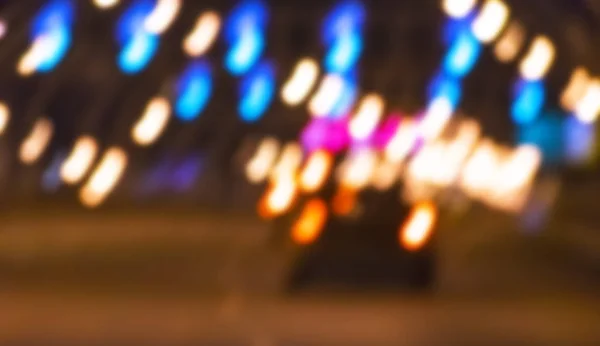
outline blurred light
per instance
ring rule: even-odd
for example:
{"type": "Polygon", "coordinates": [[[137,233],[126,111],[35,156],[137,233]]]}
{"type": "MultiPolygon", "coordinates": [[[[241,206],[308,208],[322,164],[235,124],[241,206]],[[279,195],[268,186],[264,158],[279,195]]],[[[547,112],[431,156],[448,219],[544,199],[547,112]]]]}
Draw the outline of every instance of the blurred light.
{"type": "Polygon", "coordinates": [[[8,31],[8,24],[5,20],[1,19],[0,20],[0,40],[5,37],[8,31]]]}
{"type": "Polygon", "coordinates": [[[162,97],[157,97],[150,100],[147,105],[141,118],[137,121],[132,130],[132,137],[135,143],[141,146],[147,146],[155,142],[163,132],[168,122],[171,111],[171,107],[168,100],[162,97]]]}
{"type": "Polygon", "coordinates": [[[271,171],[269,177],[271,181],[276,181],[289,178],[294,179],[299,168],[302,163],[303,157],[303,153],[302,149],[298,143],[293,142],[286,144],[283,148],[279,159],[276,164],[271,171]]]}
{"type": "Polygon", "coordinates": [[[383,159],[376,167],[371,178],[371,184],[376,190],[381,191],[385,191],[391,188],[399,177],[401,165],[384,160],[383,159]]]}
{"type": "Polygon", "coordinates": [[[580,122],[576,117],[569,117],[565,119],[563,131],[564,143],[564,153],[568,162],[574,164],[581,164],[588,163],[595,153],[596,135],[596,127],[592,124],[587,124],[580,122]]]}
{"type": "Polygon", "coordinates": [[[321,82],[317,90],[309,102],[308,109],[310,114],[315,117],[324,117],[331,113],[342,95],[344,91],[345,83],[344,79],[339,75],[331,74],[325,76],[321,82]]]}
{"type": "Polygon", "coordinates": [[[162,34],[170,27],[176,18],[182,6],[182,0],[156,0],[156,4],[153,10],[146,18],[144,25],[144,29],[150,33],[155,34],[162,34]]]}
{"type": "Polygon", "coordinates": [[[363,43],[362,38],[359,32],[350,32],[338,38],[329,49],[325,57],[324,64],[325,70],[329,73],[333,73],[344,74],[350,71],[354,68],[360,57],[363,47],[363,43]]]}
{"type": "Polygon", "coordinates": [[[264,114],[271,104],[275,94],[275,71],[272,63],[268,62],[263,62],[254,70],[243,79],[241,83],[241,98],[238,110],[241,117],[245,122],[255,122],[264,114]]]}
{"type": "Polygon", "coordinates": [[[203,162],[202,157],[191,157],[186,160],[182,163],[176,169],[172,175],[171,180],[171,186],[179,193],[188,191],[193,188],[195,182],[197,181],[198,177],[202,172],[203,166],[203,162]]]}
{"type": "Polygon", "coordinates": [[[48,35],[56,31],[65,31],[69,32],[74,20],[75,10],[75,6],[72,0],[54,0],[46,3],[36,15],[32,22],[32,29],[30,33],[30,39],[34,40],[43,35],[48,35]]]}
{"type": "Polygon", "coordinates": [[[360,1],[349,0],[338,4],[328,15],[323,22],[322,31],[322,40],[324,44],[328,46],[335,43],[338,39],[354,34],[359,34],[362,28],[366,16],[366,12],[364,7],[360,1]]]}
{"type": "Polygon", "coordinates": [[[309,193],[313,193],[321,189],[329,175],[334,162],[333,161],[333,156],[324,150],[320,150],[312,153],[308,158],[300,174],[299,181],[300,188],[305,192],[309,193]]]}
{"type": "Polygon", "coordinates": [[[175,112],[179,119],[183,121],[190,121],[196,119],[201,113],[207,105],[212,93],[212,78],[211,67],[207,61],[197,61],[190,64],[183,73],[177,82],[176,87],[176,91],[177,97],[175,103],[175,112]]]}
{"type": "Polygon", "coordinates": [[[518,54],[525,40],[525,30],[521,24],[517,21],[513,21],[508,27],[506,31],[495,45],[494,49],[494,53],[497,59],[501,62],[506,63],[510,62],[514,60],[518,54]]]}
{"type": "Polygon", "coordinates": [[[516,124],[526,124],[534,121],[541,111],[545,101],[545,88],[543,82],[539,81],[530,81],[520,80],[516,85],[516,93],[511,110],[511,115],[516,124]]]}
{"type": "Polygon", "coordinates": [[[367,148],[362,148],[350,154],[340,166],[338,173],[338,179],[341,185],[356,190],[360,190],[368,186],[374,173],[377,162],[377,154],[374,150],[367,148]]]}
{"type": "Polygon", "coordinates": [[[98,151],[98,145],[95,139],[89,136],[81,136],[75,143],[72,150],[62,165],[60,173],[62,180],[67,184],[72,185],[78,183],[83,178],[90,168],[96,158],[98,151]]]}
{"type": "Polygon", "coordinates": [[[588,83],[586,90],[583,96],[577,103],[575,109],[575,115],[578,119],[584,123],[592,123],[596,121],[600,112],[600,79],[594,79],[588,83]]]}
{"type": "Polygon", "coordinates": [[[99,8],[102,9],[108,9],[114,7],[119,4],[120,0],[93,0],[94,5],[99,8]]]}
{"type": "Polygon", "coordinates": [[[303,245],[309,245],[317,240],[323,229],[327,220],[327,207],[326,203],[319,199],[312,199],[306,203],[297,221],[293,226],[291,235],[292,239],[296,244],[303,245]]]}
{"type": "Polygon", "coordinates": [[[7,128],[8,124],[9,123],[11,114],[10,115],[10,110],[9,106],[5,103],[0,101],[0,135],[3,135],[7,128]]]}
{"type": "Polygon", "coordinates": [[[429,86],[429,100],[430,102],[435,99],[442,98],[449,100],[453,108],[456,108],[458,105],[462,96],[462,88],[459,79],[446,75],[448,74],[440,73],[433,79],[429,86]]]}
{"type": "Polygon", "coordinates": [[[259,203],[259,215],[266,219],[270,219],[286,212],[290,209],[294,202],[297,195],[297,186],[294,177],[287,176],[272,183],[259,203]]]}
{"type": "Polygon", "coordinates": [[[455,39],[449,49],[444,59],[443,64],[444,71],[452,77],[461,78],[468,74],[474,67],[481,53],[481,46],[470,32],[464,29],[455,39]]]}
{"type": "Polygon", "coordinates": [[[439,136],[446,127],[450,119],[454,112],[454,108],[451,101],[445,97],[439,97],[431,101],[419,126],[419,133],[425,140],[433,140],[439,136]]]}
{"type": "Polygon", "coordinates": [[[358,194],[356,190],[353,189],[346,186],[340,185],[337,190],[332,199],[332,210],[336,215],[341,216],[346,216],[350,214],[356,207],[358,194]]]}
{"type": "Polygon", "coordinates": [[[418,139],[418,126],[419,126],[415,120],[410,118],[404,118],[401,123],[396,133],[385,148],[385,154],[386,160],[395,163],[400,163],[411,153],[418,139]]]}
{"type": "Polygon", "coordinates": [[[151,34],[145,30],[144,24],[149,15],[151,14],[155,7],[155,0],[135,0],[129,2],[130,5],[119,18],[117,22],[115,35],[118,43],[122,46],[126,45],[128,42],[141,33],[151,34]]]}
{"type": "Polygon", "coordinates": [[[509,18],[510,11],[507,5],[502,0],[487,0],[482,7],[479,13],[472,23],[472,31],[475,37],[482,43],[490,43],[496,39],[505,25],[509,18]]]}
{"type": "Polygon", "coordinates": [[[80,200],[84,206],[91,208],[99,206],[112,191],[123,174],[128,161],[127,154],[120,148],[114,147],[107,150],[102,157],[98,165],[86,183],[81,189],[79,194],[80,200]]]}
{"type": "Polygon", "coordinates": [[[265,39],[264,34],[268,13],[267,7],[263,2],[250,0],[244,2],[234,9],[230,15],[226,24],[225,31],[225,35],[230,47],[225,57],[225,66],[230,73],[237,76],[247,73],[259,60],[265,48],[265,39]]]}
{"type": "Polygon", "coordinates": [[[191,57],[198,57],[203,55],[207,52],[217,39],[221,26],[221,17],[215,12],[209,11],[202,14],[197,20],[193,29],[184,39],[183,44],[183,48],[186,54],[191,57]]]}
{"type": "Polygon", "coordinates": [[[312,59],[306,58],[299,61],[291,75],[282,88],[281,95],[284,102],[290,106],[294,106],[299,104],[304,101],[313,87],[319,75],[319,65],[312,59]]]}
{"type": "Polygon", "coordinates": [[[496,189],[503,192],[510,191],[521,188],[532,181],[542,161],[542,156],[540,151],[537,147],[530,145],[521,145],[514,151],[506,163],[502,167],[500,171],[501,181],[497,182],[496,189]]]}
{"type": "Polygon", "coordinates": [[[118,57],[118,64],[122,71],[127,74],[135,74],[141,71],[151,62],[159,47],[159,39],[157,36],[141,31],[134,35],[121,50],[118,57]]]}
{"type": "Polygon", "coordinates": [[[28,50],[23,54],[18,63],[17,72],[23,76],[27,76],[37,71],[42,73],[52,71],[63,59],[67,53],[70,47],[72,38],[68,27],[62,26],[58,26],[48,32],[43,33],[36,37],[28,50]]]}
{"type": "Polygon", "coordinates": [[[59,189],[61,184],[60,169],[66,155],[63,151],[58,151],[54,156],[51,162],[43,173],[42,178],[42,187],[44,191],[52,193],[59,189]]]}
{"type": "Polygon", "coordinates": [[[347,120],[342,118],[338,119],[322,118],[312,118],[302,132],[301,135],[301,141],[303,146],[308,153],[320,149],[325,149],[330,152],[335,153],[339,152],[346,148],[350,141],[350,137],[347,128],[347,120]]]}
{"type": "Polygon", "coordinates": [[[31,131],[21,144],[19,154],[20,159],[24,164],[31,165],[37,161],[46,149],[52,137],[54,131],[54,127],[50,119],[46,118],[39,118],[35,122],[31,131]]]}
{"type": "Polygon", "coordinates": [[[585,94],[591,79],[591,77],[586,69],[582,67],[577,67],[572,73],[568,83],[561,95],[560,101],[563,108],[569,111],[574,111],[576,107],[578,102],[582,99],[585,94]]]}
{"type": "Polygon", "coordinates": [[[465,192],[470,196],[476,198],[484,198],[495,181],[495,176],[500,167],[500,159],[498,156],[498,151],[494,145],[488,140],[483,140],[478,145],[471,156],[466,163],[461,174],[461,178],[460,185],[465,192]]]}
{"type": "Polygon", "coordinates": [[[563,114],[554,114],[544,112],[532,122],[517,127],[517,140],[518,144],[531,144],[536,146],[542,151],[545,162],[553,166],[560,163],[563,158],[563,151],[565,144],[563,141],[563,130],[565,118],[563,114]]]}
{"type": "Polygon", "coordinates": [[[520,66],[520,72],[522,77],[526,80],[538,80],[544,78],[552,64],[555,56],[555,49],[553,44],[550,39],[544,36],[537,36],[534,40],[525,56],[522,60],[520,66]]]}
{"type": "Polygon", "coordinates": [[[383,98],[376,94],[369,94],[363,98],[356,113],[349,122],[349,131],[352,137],[356,140],[365,140],[372,136],[373,132],[375,131],[381,120],[385,105],[383,98]]]}
{"type": "Polygon", "coordinates": [[[460,19],[465,17],[469,15],[474,9],[477,4],[477,0],[443,0],[442,7],[445,13],[450,17],[460,19]]]}
{"type": "Polygon", "coordinates": [[[410,214],[400,229],[399,233],[400,243],[406,250],[413,251],[418,251],[426,245],[432,235],[434,226],[437,220],[438,214],[436,206],[432,203],[428,202],[422,202],[413,207],[410,214]]]}
{"type": "Polygon", "coordinates": [[[402,120],[401,116],[396,114],[391,114],[386,117],[379,126],[375,132],[373,137],[371,143],[376,149],[380,150],[384,150],[393,138],[398,130],[402,120]]]}
{"type": "Polygon", "coordinates": [[[246,165],[245,171],[247,179],[254,184],[262,183],[268,176],[271,169],[275,163],[279,153],[280,143],[274,138],[268,137],[263,139],[259,145],[256,152],[246,165]]]}
{"type": "Polygon", "coordinates": [[[343,89],[337,101],[332,109],[328,115],[331,118],[337,118],[346,117],[351,112],[354,107],[358,92],[358,87],[355,75],[344,76],[344,84],[343,89]]]}

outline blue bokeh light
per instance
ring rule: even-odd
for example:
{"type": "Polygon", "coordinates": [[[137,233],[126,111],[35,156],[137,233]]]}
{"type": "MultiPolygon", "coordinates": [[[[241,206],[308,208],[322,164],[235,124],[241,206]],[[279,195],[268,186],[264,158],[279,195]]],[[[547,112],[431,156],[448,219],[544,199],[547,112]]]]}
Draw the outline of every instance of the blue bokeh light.
{"type": "Polygon", "coordinates": [[[271,62],[263,62],[254,70],[249,73],[241,82],[240,95],[241,97],[238,109],[241,118],[246,122],[254,122],[260,119],[270,105],[275,94],[275,71],[271,62]]]}
{"type": "Polygon", "coordinates": [[[462,87],[460,81],[456,78],[451,77],[443,73],[439,73],[431,82],[429,86],[429,90],[428,99],[430,101],[439,97],[443,97],[449,100],[453,107],[456,108],[461,100],[462,94],[462,87]]]}
{"type": "Polygon", "coordinates": [[[122,48],[118,57],[118,64],[121,70],[126,74],[135,74],[141,71],[151,62],[159,47],[159,37],[155,35],[142,31],[140,31],[127,42],[122,48]]]}
{"type": "Polygon", "coordinates": [[[122,46],[126,45],[131,40],[135,38],[141,31],[145,31],[144,23],[149,14],[153,11],[155,4],[155,0],[136,0],[120,17],[116,26],[116,38],[118,43],[122,46]]]}
{"type": "Polygon", "coordinates": [[[34,39],[40,36],[61,28],[69,28],[73,25],[75,8],[73,2],[69,0],[57,0],[49,3],[41,9],[33,20],[31,34],[31,39],[34,39]]]}
{"type": "Polygon", "coordinates": [[[230,44],[234,44],[247,30],[255,30],[259,32],[264,32],[268,21],[268,10],[266,6],[262,1],[254,0],[249,0],[243,2],[231,11],[225,25],[224,33],[226,41],[230,44]]]}
{"type": "Polygon", "coordinates": [[[355,66],[359,59],[363,49],[363,41],[361,36],[358,32],[354,31],[337,39],[328,51],[325,57],[324,64],[325,70],[329,73],[333,73],[344,74],[350,71],[355,66]]]}
{"type": "Polygon", "coordinates": [[[361,32],[366,16],[366,10],[360,1],[346,1],[335,7],[324,20],[322,30],[322,40],[325,45],[333,44],[336,41],[341,37],[361,32]]]}
{"type": "Polygon", "coordinates": [[[208,62],[203,60],[192,63],[183,73],[176,85],[176,94],[175,111],[178,118],[184,121],[188,121],[196,119],[201,113],[207,105],[212,93],[212,75],[211,68],[208,62]]]}
{"type": "Polygon", "coordinates": [[[515,97],[511,109],[511,114],[515,123],[520,124],[527,124],[532,122],[536,119],[543,107],[545,100],[545,88],[543,82],[539,81],[527,81],[521,80],[516,84],[515,93],[515,97]]]}
{"type": "Polygon", "coordinates": [[[455,38],[450,47],[443,61],[443,68],[446,73],[455,78],[461,78],[468,74],[474,67],[481,53],[481,45],[473,35],[468,31],[461,31],[455,38]]]}
{"type": "Polygon", "coordinates": [[[225,67],[230,73],[237,76],[245,74],[255,66],[259,60],[264,50],[266,44],[265,39],[262,33],[256,29],[247,29],[230,48],[226,54],[225,61],[225,67]]]}
{"type": "Polygon", "coordinates": [[[344,78],[344,85],[343,90],[331,112],[328,116],[335,119],[348,115],[351,112],[358,95],[358,87],[355,74],[352,73],[345,77],[344,78]]]}

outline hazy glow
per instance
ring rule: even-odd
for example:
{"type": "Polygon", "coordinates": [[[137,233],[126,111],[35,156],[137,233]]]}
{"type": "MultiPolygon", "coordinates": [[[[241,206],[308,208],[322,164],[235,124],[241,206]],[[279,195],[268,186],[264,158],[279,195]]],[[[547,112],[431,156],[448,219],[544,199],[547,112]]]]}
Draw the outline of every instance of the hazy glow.
{"type": "Polygon", "coordinates": [[[575,107],[575,115],[578,119],[584,123],[592,123],[596,121],[600,112],[600,79],[594,79],[588,84],[585,92],[583,96],[577,103],[575,107]]]}
{"type": "Polygon", "coordinates": [[[67,184],[72,185],[81,181],[92,165],[98,153],[98,145],[95,139],[89,136],[81,136],[75,143],[72,150],[66,159],[62,164],[60,173],[62,180],[67,184]]]}
{"type": "Polygon", "coordinates": [[[457,78],[461,78],[468,74],[474,67],[481,53],[481,46],[472,33],[466,30],[462,30],[456,37],[452,43],[444,59],[443,64],[444,71],[451,76],[457,78]]]}
{"type": "Polygon", "coordinates": [[[313,87],[319,75],[319,66],[317,62],[312,59],[306,58],[299,61],[291,75],[282,88],[281,95],[284,102],[290,106],[295,106],[304,101],[313,87]]]}
{"type": "Polygon", "coordinates": [[[428,140],[433,140],[439,136],[446,127],[454,111],[451,101],[445,97],[438,97],[431,102],[428,107],[419,126],[419,132],[422,137],[428,140]]]}
{"type": "Polygon", "coordinates": [[[275,69],[272,63],[267,62],[263,62],[243,79],[241,83],[240,93],[241,99],[238,107],[238,111],[242,119],[246,122],[254,122],[260,119],[268,109],[272,102],[275,95],[275,69]]]}
{"type": "Polygon", "coordinates": [[[212,72],[210,64],[206,61],[202,60],[200,61],[194,61],[189,65],[176,82],[176,98],[174,106],[175,112],[178,118],[183,121],[191,121],[195,119],[200,115],[207,105],[212,95],[212,72]]]}
{"type": "Polygon", "coordinates": [[[533,122],[537,117],[541,111],[545,101],[545,88],[543,82],[539,81],[522,81],[517,82],[515,99],[511,109],[511,114],[514,121],[518,124],[525,124],[533,122]]]}
{"type": "Polygon", "coordinates": [[[525,40],[525,30],[522,25],[518,22],[514,21],[508,27],[506,31],[496,43],[494,49],[494,53],[496,57],[500,62],[507,63],[512,61],[515,59],[523,45],[525,40]]]}
{"type": "Polygon", "coordinates": [[[259,203],[259,213],[263,218],[268,219],[278,216],[288,211],[293,204],[297,195],[297,186],[294,177],[287,176],[272,183],[259,203]]]}
{"type": "Polygon", "coordinates": [[[570,111],[574,111],[576,107],[578,102],[583,98],[585,94],[591,79],[591,77],[586,69],[582,67],[577,67],[573,72],[567,85],[563,91],[561,95],[561,104],[566,110],[570,111]]]}
{"type": "Polygon", "coordinates": [[[212,47],[218,36],[221,26],[221,18],[218,13],[211,11],[202,14],[197,20],[193,29],[184,39],[183,44],[183,48],[186,54],[191,57],[198,57],[204,55],[212,47]]]}
{"type": "Polygon", "coordinates": [[[338,179],[341,185],[353,189],[360,190],[368,186],[374,173],[377,162],[377,153],[373,150],[366,148],[360,149],[350,154],[342,164],[340,165],[338,173],[338,179]]]}
{"type": "Polygon", "coordinates": [[[94,5],[99,8],[102,9],[108,9],[114,7],[120,3],[120,0],[93,0],[94,5]]]}
{"type": "Polygon", "coordinates": [[[3,135],[6,130],[7,127],[10,120],[10,116],[11,116],[9,107],[6,103],[2,102],[0,102],[0,135],[3,135]]]}
{"type": "Polygon", "coordinates": [[[281,153],[280,157],[278,161],[270,173],[270,181],[276,181],[287,178],[294,179],[297,172],[299,168],[302,163],[303,157],[303,151],[300,145],[294,142],[295,143],[289,143],[284,146],[281,153]]]}
{"type": "Polygon", "coordinates": [[[127,154],[120,148],[114,147],[107,150],[102,157],[98,165],[86,183],[81,189],[79,195],[80,200],[83,205],[90,208],[99,206],[108,196],[112,191],[124,173],[128,160],[127,154]]]}
{"type": "Polygon", "coordinates": [[[309,102],[308,110],[311,115],[315,117],[323,117],[329,115],[336,105],[344,90],[345,81],[341,76],[333,74],[334,75],[326,75],[323,79],[317,90],[309,102]]]}
{"type": "Polygon", "coordinates": [[[414,119],[404,118],[399,127],[396,133],[385,148],[385,156],[387,160],[393,163],[399,163],[405,160],[408,155],[410,154],[414,147],[418,138],[418,125],[414,119]]]}
{"type": "Polygon", "coordinates": [[[383,98],[380,96],[375,94],[371,94],[364,97],[362,101],[359,105],[357,111],[349,123],[349,131],[352,137],[356,140],[365,140],[371,136],[381,121],[385,105],[383,98]]]}
{"type": "Polygon", "coordinates": [[[22,163],[29,165],[35,163],[40,157],[46,149],[53,135],[54,127],[50,119],[44,118],[39,118],[35,122],[31,131],[27,137],[25,138],[20,147],[19,156],[22,163]]]}
{"type": "Polygon", "coordinates": [[[312,152],[308,158],[300,174],[299,181],[300,188],[305,192],[310,193],[314,193],[323,187],[329,175],[333,165],[333,156],[327,152],[322,150],[312,152]]]}

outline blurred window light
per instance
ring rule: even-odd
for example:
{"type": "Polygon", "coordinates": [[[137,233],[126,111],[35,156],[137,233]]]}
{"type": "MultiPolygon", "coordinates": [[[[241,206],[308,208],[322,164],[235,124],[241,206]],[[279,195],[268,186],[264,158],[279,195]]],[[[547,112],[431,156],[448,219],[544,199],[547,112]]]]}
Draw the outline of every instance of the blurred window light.
{"type": "Polygon", "coordinates": [[[487,0],[482,7],[479,13],[472,23],[471,29],[475,37],[481,42],[485,44],[490,43],[496,39],[508,21],[510,14],[510,9],[503,0],[487,0]]]}
{"type": "Polygon", "coordinates": [[[225,39],[231,43],[238,40],[245,30],[253,29],[263,33],[266,28],[269,15],[267,6],[262,0],[243,0],[230,12],[225,24],[225,39]]]}
{"type": "Polygon", "coordinates": [[[545,89],[543,81],[533,81],[521,80],[516,83],[515,98],[512,105],[511,114],[514,122],[521,125],[524,124],[528,124],[536,120],[544,105],[545,99],[545,89]]]}
{"type": "Polygon", "coordinates": [[[240,94],[241,99],[239,104],[238,111],[243,121],[251,123],[259,120],[269,108],[273,100],[276,91],[275,70],[273,64],[269,62],[264,62],[259,65],[244,78],[241,83],[240,94]]]}
{"type": "Polygon", "coordinates": [[[161,97],[157,97],[150,100],[147,105],[142,116],[134,125],[132,129],[132,137],[135,143],[141,146],[147,146],[155,142],[163,132],[167,125],[170,117],[171,109],[170,102],[165,98],[161,97]]]}
{"type": "Polygon", "coordinates": [[[188,33],[183,42],[183,49],[186,54],[191,57],[199,57],[205,54],[212,47],[218,36],[221,26],[221,18],[217,12],[209,11],[202,14],[197,20],[194,27],[190,33],[188,33]]]}
{"type": "Polygon", "coordinates": [[[446,167],[445,156],[447,154],[445,146],[445,142],[438,141],[427,144],[419,150],[409,163],[406,172],[405,179],[414,183],[422,183],[433,184],[437,187],[447,187],[450,183],[448,177],[449,167],[446,167]]]}
{"type": "Polygon", "coordinates": [[[75,143],[71,151],[66,159],[62,164],[60,174],[62,179],[66,184],[73,185],[81,181],[92,165],[98,153],[98,145],[95,139],[89,136],[81,136],[75,143]]]}
{"type": "Polygon", "coordinates": [[[324,68],[329,73],[333,73],[344,74],[350,72],[356,65],[359,59],[363,49],[363,41],[359,32],[351,32],[338,38],[329,49],[326,54],[324,61],[324,68]]]}
{"type": "Polygon", "coordinates": [[[297,185],[294,177],[286,176],[286,177],[278,180],[272,183],[259,203],[259,215],[265,219],[270,219],[286,213],[294,204],[297,194],[297,185]]]}
{"type": "Polygon", "coordinates": [[[225,65],[228,71],[235,76],[239,76],[246,73],[259,61],[265,46],[265,40],[261,33],[255,29],[250,29],[242,34],[239,39],[229,50],[226,54],[225,61],[225,65]]]}
{"type": "Polygon", "coordinates": [[[575,115],[581,122],[586,123],[592,123],[596,121],[600,112],[600,79],[594,79],[589,82],[585,91],[582,98],[578,101],[575,107],[575,115]]]}
{"type": "Polygon", "coordinates": [[[452,77],[445,73],[439,73],[431,82],[429,86],[429,101],[443,97],[444,98],[450,101],[451,105],[455,108],[457,107],[461,99],[462,95],[462,89],[461,84],[459,79],[452,77]]]}
{"type": "Polygon", "coordinates": [[[82,204],[87,207],[92,208],[99,206],[113,190],[123,174],[126,168],[128,160],[127,154],[120,148],[116,147],[112,147],[107,150],[102,157],[98,165],[80,191],[79,197],[82,204]]]}
{"type": "Polygon", "coordinates": [[[454,112],[454,108],[451,101],[447,98],[442,96],[435,99],[429,104],[419,125],[419,133],[425,140],[434,140],[441,135],[451,118],[454,112]]]}
{"type": "Polygon", "coordinates": [[[39,118],[35,122],[31,131],[21,144],[19,153],[19,157],[22,163],[30,165],[36,162],[41,156],[49,144],[54,132],[54,126],[50,119],[46,118],[39,118]]]}
{"type": "Polygon", "coordinates": [[[477,4],[477,0],[443,0],[442,5],[443,10],[449,17],[459,19],[463,18],[469,15],[475,8],[477,4]]]}
{"type": "Polygon", "coordinates": [[[383,115],[385,104],[385,102],[381,96],[376,94],[369,94],[364,97],[358,107],[357,111],[350,121],[349,126],[349,130],[352,137],[356,140],[365,140],[371,137],[379,124],[383,115]]]}
{"type": "Polygon", "coordinates": [[[5,37],[8,32],[9,28],[9,26],[6,20],[0,18],[0,40],[5,37]]]}
{"type": "Polygon", "coordinates": [[[60,169],[66,155],[63,151],[58,151],[60,152],[55,153],[49,165],[44,171],[42,175],[42,187],[45,192],[52,193],[56,192],[60,187],[61,184],[60,169]]]}
{"type": "Polygon", "coordinates": [[[482,140],[477,146],[463,168],[460,179],[460,187],[470,196],[474,198],[484,198],[496,180],[496,174],[500,168],[501,162],[498,150],[492,142],[488,140],[482,140]]]}
{"type": "Polygon", "coordinates": [[[498,184],[493,187],[497,190],[504,192],[519,189],[531,182],[535,176],[542,162],[542,155],[540,151],[536,146],[530,145],[521,145],[515,149],[507,161],[502,166],[498,176],[500,177],[498,184]]]}
{"type": "Polygon", "coordinates": [[[400,163],[408,157],[416,145],[418,137],[418,124],[413,118],[404,118],[400,124],[397,131],[386,147],[385,150],[385,156],[387,160],[393,163],[400,163]]]}
{"type": "Polygon", "coordinates": [[[472,33],[466,30],[462,30],[456,37],[452,43],[444,59],[443,64],[444,71],[449,75],[456,78],[461,78],[470,73],[478,60],[481,53],[481,45],[472,34],[472,33]]]}
{"type": "Polygon", "coordinates": [[[322,41],[327,46],[334,44],[337,39],[357,33],[359,35],[365,20],[366,11],[363,5],[360,1],[350,0],[341,3],[331,10],[330,12],[324,20],[322,28],[322,41]]]}
{"type": "Polygon", "coordinates": [[[343,94],[345,86],[345,82],[342,76],[334,74],[329,74],[324,77],[315,93],[309,102],[308,109],[310,114],[314,117],[324,117],[330,114],[343,94]]]}
{"type": "Polygon", "coordinates": [[[393,138],[396,132],[397,132],[403,118],[398,114],[390,114],[383,120],[376,130],[370,141],[375,148],[379,150],[385,150],[385,148],[393,138]]]}
{"type": "Polygon", "coordinates": [[[121,50],[118,57],[118,63],[121,70],[128,75],[139,73],[151,62],[159,48],[159,38],[155,35],[140,31],[131,38],[121,50]]]}
{"type": "Polygon", "coordinates": [[[396,182],[399,177],[400,173],[401,165],[392,163],[386,160],[381,160],[377,165],[375,169],[371,178],[371,184],[376,190],[381,191],[385,191],[390,189],[396,182]]]}
{"type": "Polygon", "coordinates": [[[422,202],[412,207],[409,215],[400,228],[399,233],[399,240],[402,247],[410,251],[417,251],[423,248],[427,244],[431,237],[437,220],[438,214],[437,207],[432,202],[422,202]]]}
{"type": "Polygon", "coordinates": [[[376,152],[369,148],[361,148],[350,154],[341,165],[337,173],[340,184],[348,188],[357,190],[361,190],[367,187],[371,180],[378,162],[378,157],[376,152]]]}
{"type": "Polygon", "coordinates": [[[293,177],[295,179],[296,174],[300,167],[302,163],[303,159],[303,151],[301,146],[297,142],[293,142],[285,145],[282,150],[279,159],[276,164],[271,171],[269,178],[272,182],[287,178],[293,177]]]}
{"type": "Polygon", "coordinates": [[[117,21],[115,31],[115,36],[118,43],[122,46],[126,45],[127,43],[137,35],[142,32],[149,34],[151,34],[145,30],[144,24],[149,15],[151,14],[155,6],[155,0],[136,0],[128,2],[130,6],[120,15],[117,21]]]}
{"type": "Polygon", "coordinates": [[[300,136],[302,145],[307,152],[310,152],[321,149],[325,149],[330,152],[337,153],[345,149],[350,142],[350,137],[347,128],[347,120],[342,118],[338,119],[322,118],[312,118],[303,130],[300,136]]]}
{"type": "Polygon", "coordinates": [[[494,50],[495,57],[501,62],[506,63],[513,61],[517,56],[525,41],[525,30],[519,22],[513,21],[495,45],[494,50]]]}
{"type": "Polygon", "coordinates": [[[291,75],[284,85],[281,92],[281,96],[284,102],[290,106],[295,106],[304,101],[315,84],[319,75],[319,66],[317,62],[309,58],[305,58],[298,62],[291,75]]]}
{"type": "Polygon", "coordinates": [[[343,89],[337,101],[332,109],[328,115],[331,118],[337,119],[347,117],[354,107],[356,100],[358,96],[358,86],[355,75],[349,75],[344,77],[344,84],[343,89]]]}
{"type": "Polygon", "coordinates": [[[528,51],[522,61],[519,67],[522,78],[529,80],[539,80],[545,77],[545,76],[552,65],[555,55],[555,48],[551,40],[545,36],[537,36],[532,43],[528,51]]]}
{"type": "Polygon", "coordinates": [[[582,99],[591,80],[591,77],[587,70],[583,67],[577,67],[571,75],[568,83],[561,94],[560,102],[563,108],[569,111],[574,111],[576,107],[578,102],[582,99]]]}
{"type": "Polygon", "coordinates": [[[144,29],[150,33],[155,34],[162,34],[172,25],[180,11],[182,6],[182,0],[156,0],[156,4],[153,10],[146,18],[144,24],[144,29]]]}
{"type": "Polygon", "coordinates": [[[120,3],[120,0],[93,0],[93,4],[97,7],[101,9],[107,9],[112,8],[116,6],[120,3]]]}
{"type": "Polygon", "coordinates": [[[330,174],[334,161],[333,156],[326,151],[322,150],[319,150],[314,152],[308,157],[304,166],[300,174],[299,181],[300,188],[307,193],[314,193],[322,188],[330,174]]]}
{"type": "Polygon", "coordinates": [[[536,118],[534,122],[521,125],[516,127],[517,133],[515,138],[520,145],[529,144],[534,145],[542,151],[544,160],[547,164],[554,165],[560,163],[563,158],[563,149],[565,144],[563,141],[563,130],[565,118],[563,114],[555,114],[544,112],[536,118]]]}
{"type": "Polygon", "coordinates": [[[280,148],[280,144],[278,140],[271,137],[267,137],[261,141],[254,156],[246,163],[245,171],[248,181],[254,184],[259,184],[266,180],[277,159],[280,148]]]}
{"type": "Polygon", "coordinates": [[[4,134],[8,126],[9,120],[10,122],[11,112],[9,106],[4,102],[0,101],[0,135],[4,134]]]}
{"type": "Polygon", "coordinates": [[[328,210],[327,205],[325,202],[319,199],[312,199],[306,203],[298,219],[292,227],[291,237],[294,242],[299,245],[308,245],[316,241],[323,230],[327,219],[328,210]]]}
{"type": "Polygon", "coordinates": [[[73,23],[75,14],[75,6],[72,0],[53,0],[55,1],[50,1],[45,4],[36,15],[32,22],[32,29],[30,33],[30,39],[34,40],[39,36],[48,34],[61,28],[70,29],[73,23]]]}
{"type": "Polygon", "coordinates": [[[195,119],[202,113],[211,97],[212,93],[212,74],[210,64],[206,61],[197,61],[191,63],[182,74],[176,85],[176,91],[175,112],[178,118],[183,121],[190,121],[195,119]]]}

